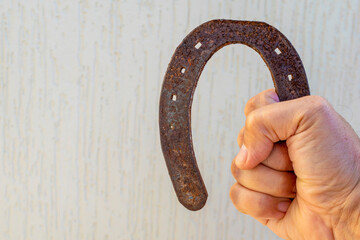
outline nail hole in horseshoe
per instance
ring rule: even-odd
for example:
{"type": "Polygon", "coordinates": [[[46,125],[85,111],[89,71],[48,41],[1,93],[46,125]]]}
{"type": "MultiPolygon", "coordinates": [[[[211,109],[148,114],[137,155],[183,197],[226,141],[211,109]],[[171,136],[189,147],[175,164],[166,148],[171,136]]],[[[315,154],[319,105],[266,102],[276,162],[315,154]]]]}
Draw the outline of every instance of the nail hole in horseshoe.
{"type": "Polygon", "coordinates": [[[183,66],[180,71],[183,75],[184,74],[186,70],[183,66]]]}
{"type": "Polygon", "coordinates": [[[289,75],[288,76],[288,80],[291,81],[292,81],[293,77],[291,74],[289,75]]]}
{"type": "Polygon", "coordinates": [[[198,42],[195,46],[196,49],[198,49],[202,46],[201,42],[198,42]]]}
{"type": "Polygon", "coordinates": [[[274,51],[279,55],[282,53],[280,49],[278,48],[277,47],[274,51]]]}

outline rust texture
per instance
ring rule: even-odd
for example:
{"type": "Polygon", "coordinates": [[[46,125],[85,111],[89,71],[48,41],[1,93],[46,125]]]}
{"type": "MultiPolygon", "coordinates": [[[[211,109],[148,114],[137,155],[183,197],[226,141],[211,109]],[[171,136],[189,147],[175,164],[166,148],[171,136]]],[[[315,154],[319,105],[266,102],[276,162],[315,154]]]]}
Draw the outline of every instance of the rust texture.
{"type": "Polygon", "coordinates": [[[304,67],[298,54],[287,38],[279,31],[266,23],[260,22],[225,20],[212,20],[201,25],[192,31],[177,48],[168,66],[163,83],[160,98],[159,120],[161,143],[163,153],[171,180],[178,198],[183,205],[190,210],[199,210],[205,205],[207,198],[207,192],[198,168],[193,148],[191,129],[191,108],[194,92],[200,75],[206,63],[215,52],[226,45],[238,43],[245,44],[259,53],[267,65],[271,73],[276,91],[281,101],[293,99],[310,94],[309,88],[304,67]]]}

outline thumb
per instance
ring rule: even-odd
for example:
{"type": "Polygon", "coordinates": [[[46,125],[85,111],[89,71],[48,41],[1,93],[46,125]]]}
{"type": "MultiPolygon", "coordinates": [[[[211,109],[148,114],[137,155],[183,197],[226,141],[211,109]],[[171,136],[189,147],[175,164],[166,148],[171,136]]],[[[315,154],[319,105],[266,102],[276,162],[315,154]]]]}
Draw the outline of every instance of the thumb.
{"type": "Polygon", "coordinates": [[[300,131],[302,131],[311,126],[311,122],[304,120],[304,117],[314,115],[318,105],[323,105],[323,98],[316,96],[308,96],[292,100],[276,103],[264,106],[255,110],[248,114],[245,124],[244,131],[243,144],[238,155],[236,157],[235,164],[241,169],[249,169],[253,168],[268,157],[272,150],[274,143],[286,140],[300,131]]]}

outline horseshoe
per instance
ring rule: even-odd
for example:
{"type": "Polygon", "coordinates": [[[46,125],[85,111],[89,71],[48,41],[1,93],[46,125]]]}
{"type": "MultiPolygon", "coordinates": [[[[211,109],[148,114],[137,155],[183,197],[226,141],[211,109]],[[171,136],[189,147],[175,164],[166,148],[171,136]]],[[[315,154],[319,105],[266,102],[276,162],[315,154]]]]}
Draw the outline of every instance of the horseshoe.
{"type": "Polygon", "coordinates": [[[194,211],[201,209],[205,205],[208,195],[197,164],[193,147],[191,129],[191,108],[194,92],[200,75],[206,63],[215,52],[226,45],[238,43],[244,44],[257,51],[265,62],[270,71],[276,91],[281,101],[290,100],[311,94],[310,93],[305,71],[301,60],[295,49],[286,37],[274,27],[262,22],[223,20],[212,20],[199,26],[189,33],[177,48],[168,66],[163,82],[160,99],[159,118],[161,145],[163,153],[171,180],[179,201],[188,209],[194,211]]]}

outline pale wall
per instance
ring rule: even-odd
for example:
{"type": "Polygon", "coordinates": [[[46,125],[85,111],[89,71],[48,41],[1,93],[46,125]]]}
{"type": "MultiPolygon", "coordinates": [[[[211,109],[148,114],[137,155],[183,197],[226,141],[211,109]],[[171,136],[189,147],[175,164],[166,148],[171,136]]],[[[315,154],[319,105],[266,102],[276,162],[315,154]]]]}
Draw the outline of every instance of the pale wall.
{"type": "Polygon", "coordinates": [[[249,48],[239,45],[226,47],[216,54],[207,65],[200,79],[193,106],[193,135],[196,155],[209,193],[208,203],[200,212],[189,212],[177,202],[159,145],[158,118],[158,101],[162,80],[173,51],[190,30],[203,22],[216,18],[224,18],[265,21],[279,29],[290,39],[303,60],[313,94],[324,96],[339,110],[359,133],[360,127],[360,1],[299,0],[287,1],[246,0],[240,1],[191,0],[163,1],[112,1],[108,0],[86,1],[64,0],[28,1],[2,0],[0,4],[0,154],[0,239],[122,239],[278,239],[270,231],[247,216],[237,212],[229,200],[228,191],[233,182],[229,169],[232,159],[238,151],[236,136],[244,122],[243,109],[247,99],[259,92],[272,86],[270,74],[259,55],[249,48]]]}

